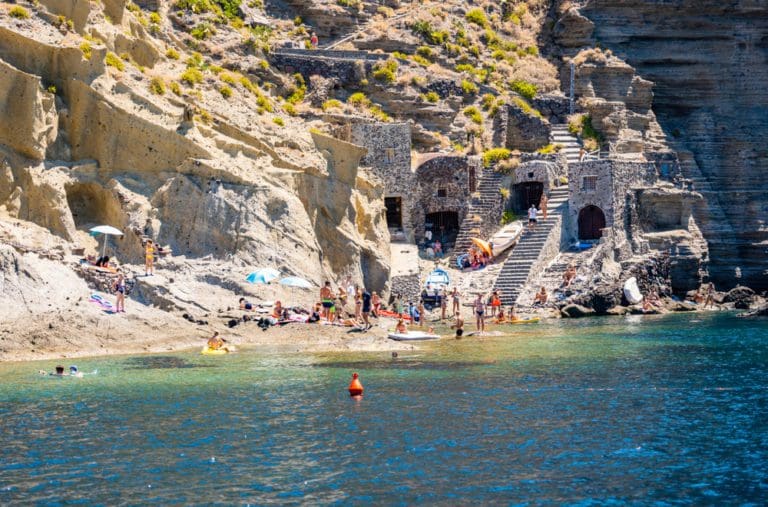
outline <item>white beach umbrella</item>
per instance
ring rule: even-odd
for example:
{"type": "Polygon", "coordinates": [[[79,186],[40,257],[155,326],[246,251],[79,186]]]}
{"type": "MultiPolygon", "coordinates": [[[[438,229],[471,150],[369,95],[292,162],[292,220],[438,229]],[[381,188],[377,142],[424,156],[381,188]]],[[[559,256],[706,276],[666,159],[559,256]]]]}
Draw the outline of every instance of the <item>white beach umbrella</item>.
{"type": "Polygon", "coordinates": [[[95,236],[100,234],[104,236],[104,242],[103,246],[102,257],[105,255],[107,239],[107,236],[113,235],[116,236],[123,236],[123,232],[119,230],[114,227],[107,225],[101,225],[92,228],[89,230],[91,234],[95,236]]]}

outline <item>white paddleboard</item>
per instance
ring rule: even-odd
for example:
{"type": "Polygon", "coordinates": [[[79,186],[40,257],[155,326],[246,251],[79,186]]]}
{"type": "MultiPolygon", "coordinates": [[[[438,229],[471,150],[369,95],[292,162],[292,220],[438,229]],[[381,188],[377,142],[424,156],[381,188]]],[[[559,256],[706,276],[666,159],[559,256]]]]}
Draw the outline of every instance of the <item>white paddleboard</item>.
{"type": "Polygon", "coordinates": [[[387,338],[398,341],[415,341],[432,340],[439,339],[440,336],[432,334],[416,331],[410,331],[406,333],[390,333],[387,338]]]}
{"type": "Polygon", "coordinates": [[[630,277],[624,284],[623,291],[625,296],[627,300],[630,304],[638,304],[643,301],[643,297],[640,291],[635,277],[630,277]]]}

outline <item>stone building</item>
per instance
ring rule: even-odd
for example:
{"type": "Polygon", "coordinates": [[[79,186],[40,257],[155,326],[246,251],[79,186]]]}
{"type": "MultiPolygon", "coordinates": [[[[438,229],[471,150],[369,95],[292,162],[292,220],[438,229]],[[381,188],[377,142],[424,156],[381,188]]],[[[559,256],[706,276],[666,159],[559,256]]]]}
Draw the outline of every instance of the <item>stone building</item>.
{"type": "Polygon", "coordinates": [[[565,224],[571,241],[600,239],[604,234],[605,230],[613,228],[623,234],[629,229],[629,214],[626,209],[629,191],[634,188],[651,186],[657,179],[656,164],[647,162],[632,162],[613,160],[597,160],[570,164],[568,172],[569,190],[569,214],[565,224]]]}
{"type": "Polygon", "coordinates": [[[560,185],[560,180],[566,176],[566,162],[563,155],[522,154],[520,165],[511,172],[511,181],[510,206],[515,213],[523,215],[532,203],[538,207],[543,193],[549,194],[551,189],[560,185]]]}
{"type": "Polygon", "coordinates": [[[431,230],[434,237],[449,247],[453,245],[462,222],[466,215],[471,193],[475,191],[479,175],[482,170],[479,157],[446,154],[429,157],[415,169],[415,185],[410,213],[417,240],[424,237],[426,230],[431,230]]]}

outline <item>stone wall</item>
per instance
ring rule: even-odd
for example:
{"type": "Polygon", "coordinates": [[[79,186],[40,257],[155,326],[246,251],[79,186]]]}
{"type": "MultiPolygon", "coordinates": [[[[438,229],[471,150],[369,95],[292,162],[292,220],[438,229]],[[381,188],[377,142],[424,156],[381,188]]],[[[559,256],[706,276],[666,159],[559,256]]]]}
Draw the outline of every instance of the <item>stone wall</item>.
{"type": "Polygon", "coordinates": [[[567,118],[569,114],[569,108],[570,106],[568,97],[563,95],[549,94],[538,95],[532,99],[531,103],[534,108],[541,112],[544,117],[548,119],[550,123],[557,123],[562,124],[567,123],[567,118]]]}
{"type": "Polygon", "coordinates": [[[534,151],[550,143],[550,125],[548,121],[535,115],[527,113],[515,104],[508,104],[500,108],[494,119],[493,126],[493,141],[495,145],[522,151],[534,151]]]}
{"type": "Polygon", "coordinates": [[[314,75],[319,75],[328,78],[336,78],[343,84],[357,84],[369,74],[376,62],[386,59],[386,55],[377,55],[365,52],[282,49],[270,55],[270,63],[277,68],[288,73],[299,73],[307,80],[314,75]]]}
{"type": "Polygon", "coordinates": [[[601,209],[605,216],[606,228],[614,228],[623,232],[628,224],[628,216],[625,212],[628,192],[632,187],[652,185],[656,180],[656,168],[653,163],[629,162],[613,160],[598,160],[570,164],[568,169],[569,191],[569,209],[566,227],[570,242],[578,240],[578,219],[580,210],[589,205],[594,205],[601,209]]]}
{"type": "Polygon", "coordinates": [[[401,296],[404,306],[407,307],[407,303],[412,300],[415,304],[419,300],[421,291],[420,288],[420,278],[418,274],[414,274],[410,275],[392,276],[391,283],[390,300],[397,294],[401,296]]]}

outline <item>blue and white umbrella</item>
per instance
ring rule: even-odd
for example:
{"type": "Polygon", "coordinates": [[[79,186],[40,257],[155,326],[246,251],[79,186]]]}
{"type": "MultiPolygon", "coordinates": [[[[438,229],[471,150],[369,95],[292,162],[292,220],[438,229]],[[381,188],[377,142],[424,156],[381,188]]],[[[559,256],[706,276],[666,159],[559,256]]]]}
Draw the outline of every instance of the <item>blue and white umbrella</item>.
{"type": "Polygon", "coordinates": [[[91,228],[89,231],[92,236],[96,236],[100,234],[104,236],[104,242],[103,246],[102,257],[104,256],[106,250],[107,236],[112,235],[119,236],[123,236],[123,232],[111,226],[105,225],[101,225],[91,228]]]}
{"type": "Polygon", "coordinates": [[[261,268],[251,273],[246,277],[246,281],[253,284],[267,284],[280,276],[280,272],[273,268],[261,268]]]}
{"type": "Polygon", "coordinates": [[[292,276],[293,277],[288,277],[281,279],[279,283],[286,286],[298,288],[309,289],[313,287],[311,283],[303,278],[292,276]]]}

